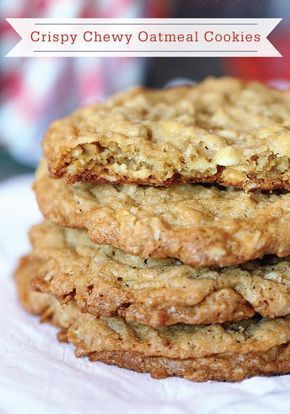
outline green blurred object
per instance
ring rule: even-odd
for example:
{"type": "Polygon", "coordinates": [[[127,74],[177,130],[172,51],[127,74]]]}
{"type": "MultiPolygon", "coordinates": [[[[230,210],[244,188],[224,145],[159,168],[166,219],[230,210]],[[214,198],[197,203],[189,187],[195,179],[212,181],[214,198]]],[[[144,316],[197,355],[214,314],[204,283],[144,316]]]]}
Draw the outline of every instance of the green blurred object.
{"type": "Polygon", "coordinates": [[[10,178],[17,175],[33,173],[34,169],[33,168],[19,163],[13,158],[9,154],[4,148],[0,148],[0,181],[10,178]]]}

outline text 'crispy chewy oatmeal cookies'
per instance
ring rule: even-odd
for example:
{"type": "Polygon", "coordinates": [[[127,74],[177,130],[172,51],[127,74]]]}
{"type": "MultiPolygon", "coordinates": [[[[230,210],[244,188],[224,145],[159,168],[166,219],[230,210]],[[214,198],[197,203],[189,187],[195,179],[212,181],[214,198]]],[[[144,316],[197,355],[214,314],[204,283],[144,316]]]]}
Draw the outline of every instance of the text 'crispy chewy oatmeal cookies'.
{"type": "Polygon", "coordinates": [[[118,95],[105,102],[79,110],[63,119],[53,122],[44,139],[44,151],[52,178],[65,177],[68,183],[78,182],[105,183],[131,183],[158,186],[166,186],[177,182],[184,183],[217,183],[227,186],[236,186],[246,190],[261,189],[265,190],[280,189],[290,189],[290,91],[279,91],[255,82],[248,83],[230,78],[210,78],[197,85],[159,90],[135,89],[118,95]]]}
{"type": "Polygon", "coordinates": [[[68,341],[76,346],[76,356],[88,356],[91,361],[97,360],[142,372],[148,372],[156,378],[163,378],[169,376],[179,376],[196,381],[217,380],[238,381],[254,375],[262,375],[285,374],[290,372],[290,317],[271,319],[249,319],[243,322],[229,323],[222,325],[187,325],[181,324],[158,329],[135,323],[126,322],[121,318],[98,318],[88,314],[82,314],[74,304],[60,305],[52,295],[31,291],[30,282],[34,274],[35,264],[28,257],[21,260],[15,275],[20,299],[24,307],[30,312],[41,315],[42,321],[48,321],[61,328],[59,339],[63,341],[68,341]]]}
{"type": "Polygon", "coordinates": [[[49,177],[45,163],[42,162],[38,171],[34,187],[40,208],[48,221],[63,226],[87,229],[89,236],[94,243],[110,245],[121,249],[126,252],[146,258],[150,257],[161,258],[171,257],[179,259],[184,263],[196,266],[226,266],[238,264],[261,257],[266,254],[274,254],[282,257],[290,254],[290,194],[267,194],[260,192],[246,192],[231,188],[224,189],[195,185],[177,185],[166,188],[147,187],[134,185],[101,185],[79,184],[69,185],[63,180],[54,180],[49,177]]]}
{"type": "Polygon", "coordinates": [[[64,304],[73,301],[82,312],[98,316],[120,316],[129,321],[135,321],[152,326],[172,325],[177,323],[196,324],[207,324],[246,319],[258,313],[264,317],[276,317],[290,314],[290,260],[277,260],[267,264],[260,261],[252,262],[240,267],[234,267],[215,270],[205,268],[197,269],[173,259],[142,259],[136,256],[130,255],[109,246],[96,245],[89,240],[85,231],[66,229],[47,223],[43,223],[33,227],[29,233],[33,249],[30,260],[34,265],[34,277],[32,281],[33,288],[42,292],[51,294],[64,304]]]}

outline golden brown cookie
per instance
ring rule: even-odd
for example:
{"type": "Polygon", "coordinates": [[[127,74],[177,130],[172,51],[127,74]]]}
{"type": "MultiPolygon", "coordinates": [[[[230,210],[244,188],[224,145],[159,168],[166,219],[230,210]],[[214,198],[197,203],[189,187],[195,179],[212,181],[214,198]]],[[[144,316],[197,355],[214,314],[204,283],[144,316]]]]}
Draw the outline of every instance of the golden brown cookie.
{"type": "Polygon", "coordinates": [[[161,378],[169,376],[179,376],[196,381],[216,380],[237,381],[255,375],[264,375],[285,374],[290,372],[290,317],[272,319],[263,319],[259,321],[255,319],[222,325],[178,325],[156,329],[135,323],[129,323],[120,318],[97,318],[88,314],[82,314],[73,303],[61,306],[53,296],[31,291],[30,282],[34,272],[34,263],[28,258],[23,258],[15,274],[21,302],[28,311],[41,315],[42,321],[49,321],[61,328],[59,339],[63,341],[68,341],[76,346],[76,356],[87,356],[93,361],[97,360],[142,372],[149,372],[154,378],[161,378]]]}
{"type": "Polygon", "coordinates": [[[58,225],[87,229],[90,239],[97,244],[112,245],[126,252],[146,258],[151,257],[162,258],[171,257],[179,259],[184,263],[196,266],[226,266],[238,264],[261,257],[266,254],[274,254],[282,257],[290,254],[290,194],[264,194],[260,192],[248,193],[232,188],[223,189],[193,185],[177,185],[166,188],[159,188],[130,185],[97,185],[81,184],[69,185],[63,180],[50,179],[44,161],[39,169],[34,187],[40,208],[48,220],[58,225]]]}
{"type": "Polygon", "coordinates": [[[52,177],[65,177],[67,182],[114,183],[132,183],[159,186],[166,186],[177,182],[184,183],[216,182],[225,186],[235,186],[248,190],[259,189],[268,190],[285,188],[290,190],[290,171],[289,167],[290,151],[290,91],[279,91],[255,82],[248,83],[230,78],[214,79],[210,78],[195,86],[153,90],[138,88],[118,95],[103,103],[81,109],[66,117],[53,123],[45,136],[44,150],[52,177]]]}
{"type": "Polygon", "coordinates": [[[35,262],[35,275],[32,286],[37,290],[51,294],[63,303],[67,303],[73,300],[82,312],[100,316],[120,316],[129,321],[134,321],[152,326],[171,325],[182,322],[188,324],[207,324],[246,319],[258,313],[264,317],[276,317],[290,314],[290,264],[288,260],[282,261],[272,264],[263,264],[259,262],[248,263],[242,267],[236,267],[213,270],[205,268],[197,269],[172,259],[142,259],[136,256],[130,255],[109,246],[101,246],[90,242],[85,231],[66,229],[47,223],[43,223],[32,228],[30,234],[33,249],[31,261],[35,262]]]}

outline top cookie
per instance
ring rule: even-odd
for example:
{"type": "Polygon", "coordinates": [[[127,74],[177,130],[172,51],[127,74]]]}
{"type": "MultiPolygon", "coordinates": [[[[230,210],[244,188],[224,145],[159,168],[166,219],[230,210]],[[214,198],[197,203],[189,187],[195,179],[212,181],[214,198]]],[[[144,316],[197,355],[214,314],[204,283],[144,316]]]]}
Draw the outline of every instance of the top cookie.
{"type": "Polygon", "coordinates": [[[290,173],[289,169],[290,147],[290,92],[276,90],[255,82],[247,83],[231,78],[208,79],[195,86],[172,88],[162,90],[134,89],[118,95],[101,104],[93,105],[77,111],[63,119],[53,122],[44,139],[44,150],[49,166],[51,176],[56,178],[64,176],[69,183],[77,182],[104,183],[132,183],[159,186],[167,186],[173,183],[215,182],[225,186],[235,186],[248,190],[259,189],[268,190],[285,188],[290,190],[290,173]]]}

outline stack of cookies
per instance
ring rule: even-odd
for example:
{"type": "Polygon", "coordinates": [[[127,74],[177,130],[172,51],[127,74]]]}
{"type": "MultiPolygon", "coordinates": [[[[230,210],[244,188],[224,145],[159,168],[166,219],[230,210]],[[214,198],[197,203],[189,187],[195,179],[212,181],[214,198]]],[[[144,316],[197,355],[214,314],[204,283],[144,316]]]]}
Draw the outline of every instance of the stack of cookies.
{"type": "Polygon", "coordinates": [[[46,220],[30,230],[32,252],[20,261],[16,276],[20,299],[27,310],[41,316],[41,321],[51,322],[60,328],[58,339],[75,344],[76,356],[87,356],[92,361],[101,361],[142,372],[148,372],[154,377],[180,376],[194,381],[217,380],[237,381],[250,376],[290,373],[290,195],[287,191],[290,187],[290,93],[275,90],[258,83],[245,83],[231,78],[208,79],[195,86],[157,90],[135,89],[116,96],[104,103],[84,108],[52,124],[44,139],[44,159],[39,166],[34,187],[39,205],[46,220]]]}

